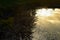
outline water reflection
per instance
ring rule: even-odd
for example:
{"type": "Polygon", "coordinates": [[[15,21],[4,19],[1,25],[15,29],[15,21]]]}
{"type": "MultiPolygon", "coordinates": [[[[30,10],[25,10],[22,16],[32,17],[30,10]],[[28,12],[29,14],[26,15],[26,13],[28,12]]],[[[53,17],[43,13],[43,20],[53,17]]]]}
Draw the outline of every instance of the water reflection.
{"type": "Polygon", "coordinates": [[[60,40],[60,9],[58,8],[53,9],[55,10],[51,9],[44,9],[46,8],[42,9],[44,8],[36,10],[36,18],[37,18],[35,22],[36,23],[35,27],[37,27],[33,30],[31,30],[35,33],[32,34],[33,36],[32,40],[60,40]]]}

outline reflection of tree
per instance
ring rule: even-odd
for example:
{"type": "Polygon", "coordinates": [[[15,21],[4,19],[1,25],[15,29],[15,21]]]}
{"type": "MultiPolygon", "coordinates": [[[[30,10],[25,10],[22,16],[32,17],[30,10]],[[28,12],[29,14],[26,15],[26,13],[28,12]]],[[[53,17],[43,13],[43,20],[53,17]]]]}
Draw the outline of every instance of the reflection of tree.
{"type": "MultiPolygon", "coordinates": [[[[32,35],[31,29],[33,26],[34,19],[34,15],[35,15],[33,11],[33,14],[31,13],[33,8],[35,7],[35,6],[34,2],[31,6],[31,3],[29,3],[30,1],[25,0],[27,1],[21,0],[15,0],[17,1],[8,0],[10,1],[6,0],[4,1],[0,1],[1,3],[1,9],[0,13],[1,11],[0,17],[1,15],[0,28],[1,26],[0,31],[1,31],[0,34],[1,35],[0,39],[3,40],[20,40],[22,37],[22,40],[24,39],[27,40],[32,40],[30,39],[31,37],[31,33],[32,35]],[[18,7],[18,5],[19,5],[19,6],[18,7]],[[33,5],[34,5],[34,6],[33,7],[33,5]],[[14,15],[11,15],[12,14],[14,15]],[[7,17],[7,15],[8,15],[8,16],[7,17]]],[[[34,0],[32,1],[33,3],[34,0]]],[[[35,1],[35,2],[36,2],[37,1],[35,1]]],[[[37,5],[37,4],[36,3],[36,5],[37,5]]]]}
{"type": "Polygon", "coordinates": [[[27,8],[25,9],[24,7],[21,8],[18,6],[16,9],[14,8],[15,10],[12,10],[12,9],[3,9],[2,12],[0,15],[1,16],[1,20],[0,20],[0,36],[2,36],[0,37],[1,40],[11,40],[12,39],[12,40],[20,40],[21,38],[22,40],[31,40],[31,34],[32,34],[31,28],[33,28],[34,16],[35,15],[32,9],[27,9],[27,8]],[[10,10],[12,10],[12,12],[10,10]],[[13,15],[11,15],[12,13],[13,15]],[[13,13],[15,13],[13,14],[13,13]],[[19,8],[20,8],[20,9],[19,8]],[[10,13],[10,14],[9,13],[10,13]],[[33,14],[32,14],[33,13],[33,14]],[[15,14],[15,15],[14,14],[15,14]],[[14,16],[13,16],[14,15],[14,16]],[[14,24],[13,24],[14,23],[14,24]]]}
{"type": "MultiPolygon", "coordinates": [[[[0,35],[1,37],[0,38],[1,40],[11,40],[12,39],[12,40],[19,40],[22,39],[22,40],[31,40],[31,34],[32,34],[31,28],[33,28],[33,22],[34,22],[34,13],[32,9],[27,10],[27,9],[22,8],[22,11],[20,7],[14,10],[13,10],[13,13],[15,13],[15,15],[14,16],[9,14],[10,14],[12,14],[12,13],[10,13],[10,9],[8,10],[8,9],[6,9],[5,10],[3,8],[2,13],[0,15],[1,16],[1,20],[0,20],[0,35]],[[7,15],[8,13],[9,15],[7,15]],[[14,21],[14,24],[13,24],[14,21]],[[20,9],[19,8],[20,8],[20,9]],[[5,12],[4,12],[5,11],[5,12]],[[10,13],[10,14],[9,13],[10,13]],[[33,13],[33,14],[32,14],[33,13]],[[14,26],[13,26],[14,25],[14,26]]],[[[11,9],[12,10],[12,9],[11,9]]]]}
{"type": "Polygon", "coordinates": [[[12,10],[8,9],[5,9],[1,8],[0,11],[1,9],[0,14],[0,40],[5,40],[6,38],[6,40],[13,37],[11,36],[15,34],[13,32],[12,34],[13,22],[13,17],[12,10]]]}
{"type": "Polygon", "coordinates": [[[18,7],[16,10],[17,15],[16,13],[15,18],[15,33],[16,31],[17,35],[20,35],[21,33],[22,39],[27,40],[32,40],[30,38],[32,33],[31,30],[31,29],[33,26],[34,18],[34,14],[32,14],[32,10],[30,9],[27,10],[27,8],[19,9],[18,7]],[[19,10],[19,11],[18,12],[18,10],[19,10]]]}

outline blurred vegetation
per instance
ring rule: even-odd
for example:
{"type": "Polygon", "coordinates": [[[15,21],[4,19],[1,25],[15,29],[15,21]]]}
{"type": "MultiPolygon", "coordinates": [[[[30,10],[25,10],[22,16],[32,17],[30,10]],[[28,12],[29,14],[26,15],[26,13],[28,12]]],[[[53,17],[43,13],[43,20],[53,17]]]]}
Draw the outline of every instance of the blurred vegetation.
{"type": "MultiPolygon", "coordinates": [[[[43,0],[0,0],[0,38],[1,40],[20,40],[20,35],[22,37],[22,39],[28,40],[28,39],[31,40],[30,37],[31,36],[32,32],[31,32],[31,28],[33,28],[34,16],[35,14],[33,10],[37,7],[40,7],[41,5],[49,5],[47,3],[51,2],[49,1],[49,2],[46,1],[46,0],[43,1],[43,0]],[[32,11],[32,13],[30,13],[32,11]],[[33,14],[32,14],[33,13],[33,14]]],[[[54,0],[55,1],[55,0],[54,0]]]]}
{"type": "Polygon", "coordinates": [[[22,40],[31,40],[31,34],[32,34],[31,29],[33,27],[33,23],[34,22],[33,19],[34,19],[34,17],[32,13],[30,13],[33,10],[29,8],[25,3],[27,3],[27,0],[25,1],[24,0],[21,0],[21,1],[19,0],[14,1],[14,0],[9,0],[9,1],[8,0],[0,0],[1,3],[0,3],[1,5],[0,5],[0,40],[20,40],[20,36],[22,38],[22,40]],[[26,2],[24,3],[24,2],[26,2]],[[20,4],[22,4],[20,5],[20,4]],[[23,4],[24,4],[24,5],[23,4]]]}
{"type": "Polygon", "coordinates": [[[13,16],[12,11],[9,9],[10,10],[1,8],[0,11],[0,40],[6,40],[11,37],[13,36],[11,36],[12,34],[13,28],[12,30],[13,26],[13,18],[14,20],[13,16]]]}

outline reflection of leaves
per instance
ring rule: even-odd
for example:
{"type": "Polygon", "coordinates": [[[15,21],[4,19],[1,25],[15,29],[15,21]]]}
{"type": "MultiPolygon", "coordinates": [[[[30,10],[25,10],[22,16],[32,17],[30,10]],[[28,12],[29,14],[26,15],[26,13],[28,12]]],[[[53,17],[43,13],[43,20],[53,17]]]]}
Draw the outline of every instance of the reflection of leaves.
{"type": "MultiPolygon", "coordinates": [[[[23,39],[25,36],[30,37],[31,33],[33,33],[31,32],[32,24],[34,23],[32,21],[33,20],[33,17],[32,16],[31,17],[29,13],[27,13],[27,9],[25,13],[25,10],[27,8],[28,9],[29,7],[31,7],[31,6],[29,6],[29,4],[27,3],[36,2],[36,1],[29,1],[29,0],[27,0],[25,1],[25,0],[16,0],[15,2],[14,0],[9,0],[9,1],[8,0],[5,0],[5,1],[0,1],[0,2],[3,2],[1,3],[1,7],[2,7],[6,9],[7,8],[8,9],[10,7],[11,8],[11,7],[16,7],[16,5],[22,5],[22,7],[19,6],[19,7],[17,6],[17,8],[14,11],[17,11],[15,15],[18,14],[20,16],[15,18],[17,18],[17,21],[16,22],[18,21],[17,26],[13,27],[13,17],[10,17],[10,16],[5,20],[5,19],[1,19],[1,21],[0,21],[2,25],[5,25],[3,27],[1,25],[2,29],[1,30],[3,30],[3,31],[13,31],[12,29],[14,28],[14,31],[16,31],[17,35],[19,35],[19,33],[21,33],[21,35],[22,35],[23,39]],[[20,12],[22,8],[22,13],[20,12]],[[23,19],[21,20],[21,18],[25,18],[25,19],[23,19]],[[27,17],[26,19],[25,17],[27,17]],[[22,16],[21,15],[22,14],[22,16]],[[15,27],[17,27],[15,28],[15,27]],[[22,4],[23,4],[23,5],[22,4]],[[28,6],[28,7],[27,7],[28,6]],[[26,8],[25,7],[26,7],[26,8]],[[17,10],[16,10],[17,9],[17,10]],[[17,13],[18,12],[18,13],[17,13]],[[6,30],[5,29],[6,29],[6,30]]],[[[2,13],[5,13],[6,14],[7,11],[4,10],[2,13]]],[[[9,14],[8,12],[7,14],[9,14]]],[[[32,5],[33,6],[34,4],[32,5]]],[[[31,5],[31,4],[30,4],[31,5]]],[[[14,9],[14,8],[13,8],[14,9]]],[[[9,10],[10,11],[10,10],[9,10]]],[[[6,35],[5,35],[6,36],[6,35]]],[[[20,38],[19,39],[20,39],[20,38]]]]}
{"type": "Polygon", "coordinates": [[[1,20],[1,23],[9,25],[11,28],[13,25],[13,17],[11,17],[6,20],[1,20]]]}
{"type": "Polygon", "coordinates": [[[7,20],[1,19],[0,23],[1,22],[2,23],[4,23],[8,24],[8,25],[13,23],[13,17],[8,18],[7,20]]]}
{"type": "Polygon", "coordinates": [[[9,36],[10,35],[12,35],[10,31],[12,31],[13,27],[13,17],[9,17],[9,18],[5,20],[3,19],[0,20],[0,36],[1,34],[0,40],[2,38],[3,39],[9,36]]]}

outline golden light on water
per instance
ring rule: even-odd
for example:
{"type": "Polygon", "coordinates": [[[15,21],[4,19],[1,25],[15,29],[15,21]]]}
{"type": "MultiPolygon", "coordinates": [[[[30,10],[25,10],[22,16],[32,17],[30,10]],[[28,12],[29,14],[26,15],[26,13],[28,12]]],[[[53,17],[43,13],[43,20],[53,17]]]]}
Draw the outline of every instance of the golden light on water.
{"type": "Polygon", "coordinates": [[[53,9],[49,9],[43,8],[41,9],[37,9],[36,12],[37,13],[36,16],[51,16],[53,11],[53,9]]]}
{"type": "Polygon", "coordinates": [[[41,9],[36,9],[36,14],[35,17],[37,18],[35,19],[36,21],[34,22],[36,25],[35,25],[35,29],[32,30],[32,32],[35,32],[32,34],[33,37],[32,40],[52,40],[52,37],[55,40],[55,39],[57,40],[60,39],[60,9],[59,8],[52,9],[52,8],[41,8],[41,9]],[[58,36],[53,35],[56,33],[56,35],[58,35],[58,36]],[[59,36],[58,33],[59,33],[59,36]],[[53,37],[56,37],[56,38],[53,37]],[[49,38],[49,39],[46,38],[49,38]],[[50,35],[50,34],[52,34],[50,35]],[[52,35],[52,36],[51,36],[52,35]],[[57,39],[56,39],[57,38],[57,39]]]}
{"type": "Polygon", "coordinates": [[[37,9],[36,11],[36,15],[34,15],[38,18],[36,23],[38,24],[39,22],[39,24],[41,23],[45,24],[43,23],[47,24],[47,22],[54,23],[55,24],[56,23],[60,23],[60,9],[58,8],[53,9],[51,8],[43,8],[41,9],[37,9]]]}

